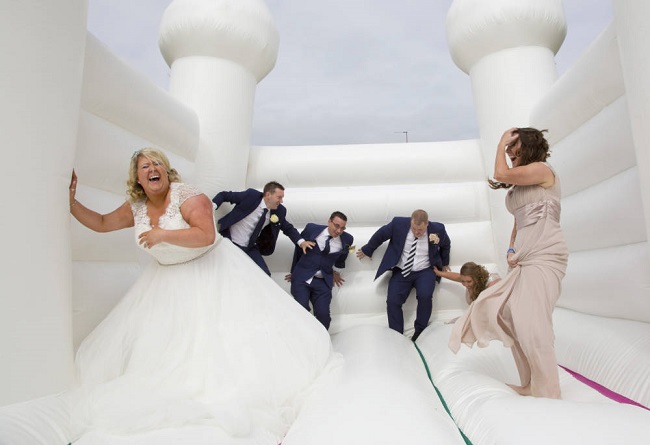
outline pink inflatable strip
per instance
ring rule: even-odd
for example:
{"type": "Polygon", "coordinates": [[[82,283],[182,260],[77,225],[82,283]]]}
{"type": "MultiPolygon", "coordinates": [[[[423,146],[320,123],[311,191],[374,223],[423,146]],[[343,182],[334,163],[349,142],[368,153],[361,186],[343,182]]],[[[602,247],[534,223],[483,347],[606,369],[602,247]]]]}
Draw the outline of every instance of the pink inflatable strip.
{"type": "Polygon", "coordinates": [[[622,395],[613,391],[586,377],[576,372],[561,365],[557,365],[559,366],[570,374],[579,381],[594,389],[605,396],[619,403],[631,404],[632,405],[637,406],[650,411],[649,408],[622,395]]]}

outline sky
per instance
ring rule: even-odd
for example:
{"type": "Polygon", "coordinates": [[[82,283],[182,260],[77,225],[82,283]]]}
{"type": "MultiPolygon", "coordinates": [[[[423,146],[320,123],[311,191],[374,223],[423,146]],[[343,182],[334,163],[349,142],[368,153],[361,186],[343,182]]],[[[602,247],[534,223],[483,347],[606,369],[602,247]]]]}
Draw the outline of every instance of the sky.
{"type": "MultiPolygon", "coordinates": [[[[454,0],[329,0],[325,3],[315,0],[265,0],[280,35],[280,46],[275,68],[258,84],[255,101],[252,145],[319,145],[443,141],[478,138],[478,132],[469,77],[453,64],[447,45],[445,25],[446,14],[454,0]]],[[[158,36],[161,17],[172,0],[89,0],[88,29],[116,54],[163,89],[168,89],[170,71],[160,54],[158,36]]],[[[564,73],[579,56],[613,19],[611,0],[563,0],[568,27],[567,36],[556,57],[558,75],[564,73]]]]}

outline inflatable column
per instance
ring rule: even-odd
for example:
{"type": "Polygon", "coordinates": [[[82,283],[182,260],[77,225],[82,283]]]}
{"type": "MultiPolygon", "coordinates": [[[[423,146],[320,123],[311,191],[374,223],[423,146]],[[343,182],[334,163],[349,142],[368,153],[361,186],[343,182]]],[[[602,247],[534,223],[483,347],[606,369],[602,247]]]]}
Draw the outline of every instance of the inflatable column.
{"type": "MultiPolygon", "coordinates": [[[[624,82],[639,175],[647,239],[650,240],[650,147],[647,143],[650,139],[650,60],[645,42],[650,38],[650,26],[648,19],[650,12],[650,3],[645,0],[615,0],[613,4],[620,56],[624,82]]],[[[618,147],[611,147],[613,151],[618,147]]]]}
{"type": "MultiPolygon", "coordinates": [[[[566,24],[561,0],[455,0],[449,10],[446,22],[448,41],[452,58],[458,67],[470,76],[477,114],[482,152],[487,176],[492,177],[496,147],[503,132],[508,128],[528,126],[530,110],[545,93],[557,78],[554,56],[560,47],[566,34],[566,24]]],[[[514,221],[504,206],[504,193],[492,192],[489,194],[495,246],[504,259],[514,221]]]]}
{"type": "Polygon", "coordinates": [[[73,379],[73,349],[72,342],[70,225],[68,187],[73,163],[80,104],[86,31],[86,0],[59,2],[43,0],[23,0],[2,8],[0,16],[0,59],[2,63],[0,114],[2,141],[0,148],[4,173],[0,177],[2,195],[0,233],[2,247],[0,273],[0,358],[0,405],[36,398],[65,389],[73,379]]]}
{"type": "Polygon", "coordinates": [[[267,75],[275,64],[278,50],[278,34],[269,12],[263,0],[174,0],[165,12],[162,20],[159,43],[163,56],[171,68],[170,93],[196,111],[199,119],[201,139],[197,156],[194,182],[209,194],[225,189],[244,189],[247,170],[255,91],[257,83],[267,75]]]}

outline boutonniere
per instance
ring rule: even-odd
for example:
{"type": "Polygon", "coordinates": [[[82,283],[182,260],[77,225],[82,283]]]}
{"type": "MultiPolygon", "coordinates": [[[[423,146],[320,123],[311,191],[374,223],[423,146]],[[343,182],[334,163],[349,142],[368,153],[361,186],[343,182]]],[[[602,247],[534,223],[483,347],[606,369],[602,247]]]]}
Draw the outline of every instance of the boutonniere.
{"type": "Polygon", "coordinates": [[[438,235],[435,233],[433,233],[429,235],[429,242],[433,244],[438,244],[440,240],[438,235]]]}
{"type": "Polygon", "coordinates": [[[276,224],[279,222],[279,218],[276,214],[272,214],[269,219],[271,223],[276,224]]]}
{"type": "Polygon", "coordinates": [[[355,247],[353,244],[352,246],[348,246],[348,249],[349,253],[355,253],[355,247]]]}

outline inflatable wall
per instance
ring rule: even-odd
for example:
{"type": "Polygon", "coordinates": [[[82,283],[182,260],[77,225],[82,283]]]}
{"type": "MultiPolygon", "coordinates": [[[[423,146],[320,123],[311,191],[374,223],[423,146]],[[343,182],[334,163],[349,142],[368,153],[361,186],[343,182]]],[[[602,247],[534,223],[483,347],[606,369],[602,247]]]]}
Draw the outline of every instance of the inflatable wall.
{"type": "MultiPolygon", "coordinates": [[[[451,269],[471,260],[505,273],[505,251],[513,219],[504,209],[504,193],[488,189],[486,179],[492,172],[494,147],[504,129],[514,126],[546,127],[552,147],[551,162],[563,181],[562,224],[570,250],[569,267],[554,319],[564,401],[532,400],[509,394],[500,381],[516,380],[508,350],[498,345],[453,356],[446,347],[450,326],[444,323],[466,309],[463,287],[445,280],[436,288],[431,325],[414,345],[386,328],[385,303],[387,277],[373,280],[383,249],[364,261],[350,255],[343,275],[347,282],[333,294],[331,331],[334,348],[346,358],[347,374],[308,401],[283,444],[371,443],[517,443],[523,433],[537,432],[527,443],[640,443],[647,439],[648,411],[633,404],[650,406],[650,248],[650,159],[646,121],[650,110],[649,63],[638,43],[650,38],[648,28],[637,24],[650,8],[644,0],[615,0],[615,19],[570,70],[558,80],[553,59],[567,32],[561,1],[454,0],[446,21],[451,57],[471,79],[480,131],[479,140],[401,144],[294,147],[249,146],[255,87],[273,67],[279,49],[277,32],[263,0],[172,1],[163,19],[159,46],[171,70],[170,92],[160,90],[130,68],[85,30],[85,2],[80,0],[62,5],[29,0],[0,17],[3,60],[14,61],[4,75],[2,117],[7,126],[2,152],[9,170],[2,237],[7,252],[1,270],[8,291],[0,299],[0,351],[7,364],[0,371],[0,443],[68,443],[65,417],[57,417],[66,401],[54,396],[73,382],[73,350],[119,300],[148,259],[138,255],[130,231],[96,235],[72,220],[68,213],[67,188],[73,167],[80,178],[79,199],[98,211],[110,211],[123,202],[127,168],[132,152],[146,145],[162,148],[185,181],[195,183],[210,197],[220,190],[238,190],[276,180],[285,185],[289,219],[299,228],[310,222],[324,223],[334,209],[345,212],[357,248],[394,216],[408,216],[416,207],[429,211],[430,219],[444,223],[452,240],[451,269]],[[389,388],[391,396],[377,397],[377,388],[389,388]],[[609,398],[593,388],[609,389],[609,398]],[[31,22],[30,32],[17,24],[31,22]],[[517,418],[502,418],[505,410],[517,418]]],[[[285,288],[293,246],[282,236],[269,264],[276,282],[285,288]]],[[[406,326],[412,326],[415,304],[413,295],[405,306],[406,326]]],[[[148,443],[165,443],[165,437],[153,434],[148,443]]]]}

